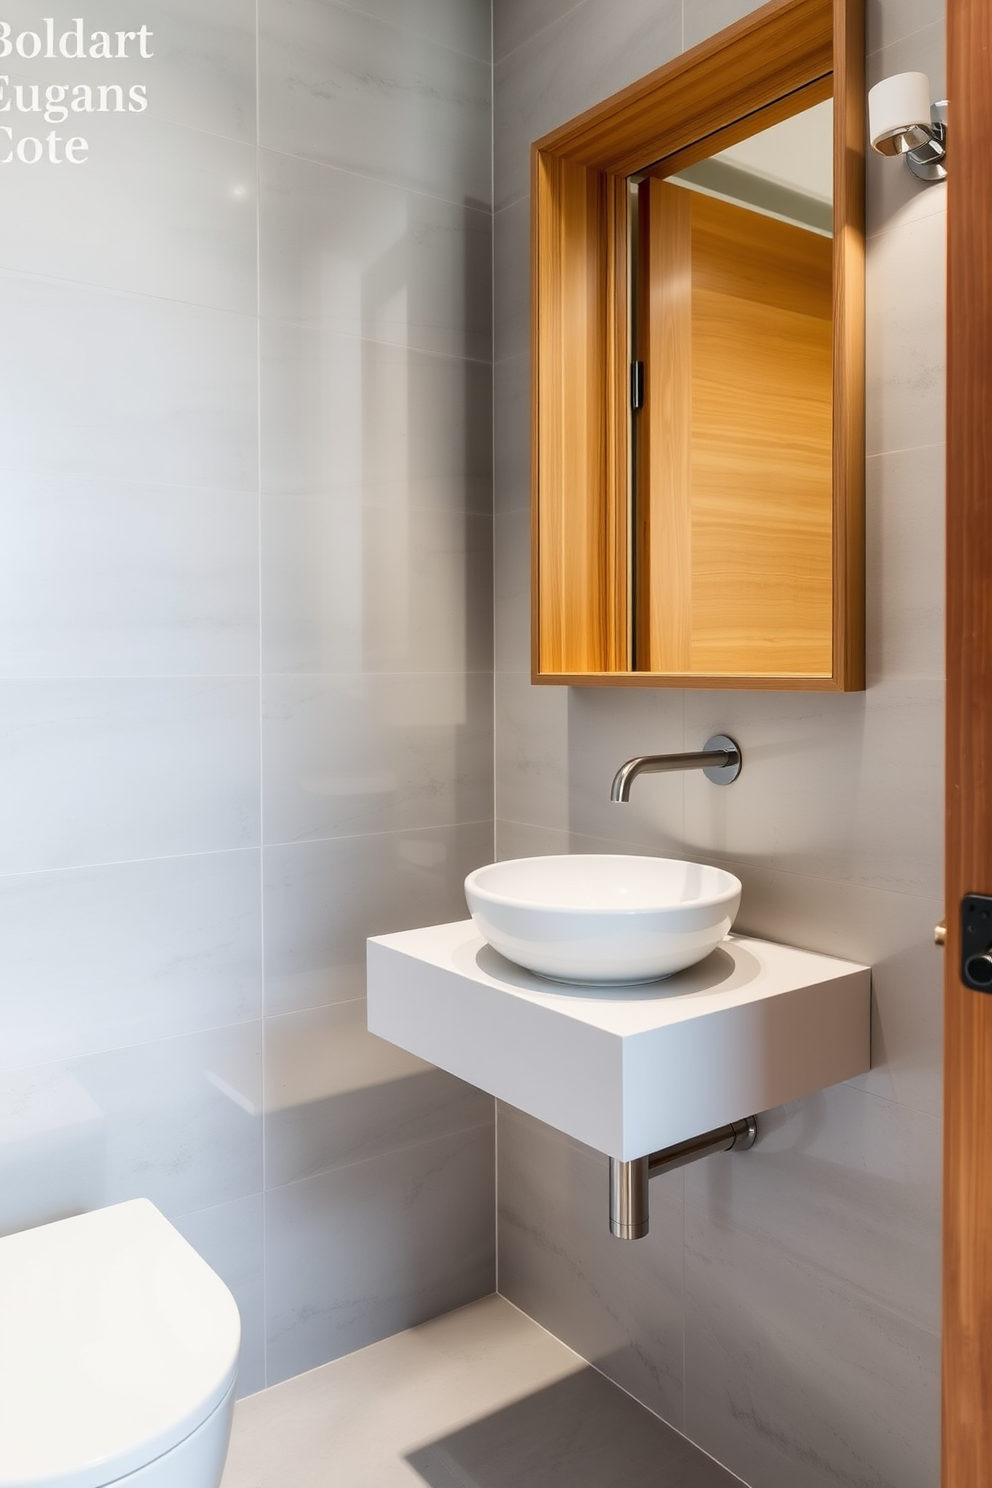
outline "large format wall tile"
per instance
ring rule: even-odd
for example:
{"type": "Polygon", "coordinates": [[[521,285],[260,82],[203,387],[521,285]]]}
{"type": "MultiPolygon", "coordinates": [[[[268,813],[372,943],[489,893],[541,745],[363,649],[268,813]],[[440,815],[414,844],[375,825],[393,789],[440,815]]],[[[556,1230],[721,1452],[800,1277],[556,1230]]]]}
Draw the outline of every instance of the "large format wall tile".
{"type": "Polygon", "coordinates": [[[494,206],[499,209],[526,195],[529,188],[529,148],[532,141],[671,59],[681,50],[682,6],[679,0],[624,0],[622,24],[618,22],[615,6],[602,4],[597,0],[583,0],[525,45],[518,47],[494,68],[494,206]]]}
{"type": "Polygon", "coordinates": [[[709,38],[717,32],[739,20],[757,8],[750,0],[683,0],[683,48],[688,49],[709,38]]]}
{"type": "MultiPolygon", "coordinates": [[[[866,38],[867,50],[870,54],[919,32],[935,21],[934,7],[925,0],[879,0],[866,8],[866,38]]],[[[937,14],[943,16],[943,6],[937,14]]]]}
{"type": "Polygon", "coordinates": [[[530,345],[530,198],[524,197],[496,213],[493,222],[494,324],[494,348],[497,361],[528,354],[530,345]]]}
{"type": "Polygon", "coordinates": [[[497,512],[494,523],[495,663],[497,671],[523,673],[529,669],[531,662],[531,523],[529,510],[521,509],[497,512]]]}
{"type": "Polygon", "coordinates": [[[255,151],[253,146],[160,121],[151,107],[147,113],[122,118],[112,114],[98,114],[69,126],[84,130],[91,150],[83,167],[44,171],[39,177],[24,168],[5,173],[5,228],[0,249],[0,264],[7,269],[255,315],[257,301],[255,151]],[[66,220],[73,222],[73,232],[65,232],[66,220]]]}
{"type": "Polygon", "coordinates": [[[321,161],[470,205],[489,205],[491,176],[488,132],[491,72],[486,63],[353,9],[319,0],[262,0],[260,7],[260,143],[266,148],[321,161]]]}
{"type": "Polygon", "coordinates": [[[500,861],[519,857],[542,856],[569,852],[573,850],[573,840],[568,832],[529,824],[497,819],[495,823],[495,858],[500,861]]]}
{"type": "Polygon", "coordinates": [[[748,1232],[705,1219],[686,1206],[686,1431],[690,1437],[746,1481],[767,1488],[848,1488],[869,1483],[878,1488],[933,1488],[939,1478],[939,1337],[917,1323],[876,1304],[868,1293],[839,1287],[834,1278],[748,1232]]]}
{"type": "Polygon", "coordinates": [[[943,593],[932,582],[933,574],[944,566],[944,445],[938,444],[871,457],[867,462],[866,584],[868,677],[943,678],[945,671],[943,593]]]}
{"type": "MultiPolygon", "coordinates": [[[[161,0],[147,21],[125,0],[109,0],[80,27],[147,28],[154,56],[5,63],[10,86],[147,84],[147,112],[67,120],[91,140],[87,164],[7,171],[7,225],[0,248],[4,431],[0,468],[0,1233],[144,1193],[159,1204],[233,1288],[245,1323],[241,1392],[263,1387],[270,1320],[282,1374],[489,1291],[493,1284],[492,1101],[364,1032],[365,935],[464,916],[464,873],[491,858],[492,446],[490,14],[488,0],[210,0],[161,0]],[[262,819],[272,836],[300,840],[261,851],[262,819]],[[268,1013],[268,1101],[263,1073],[263,1004],[268,1013]],[[263,781],[261,681],[269,709],[263,781]]],[[[3,12],[13,32],[42,26],[23,0],[3,12]]],[[[46,7],[56,31],[78,24],[68,0],[46,7]]]]}
{"type": "Polygon", "coordinates": [[[493,20],[493,62],[498,62],[576,6],[582,0],[495,0],[492,6],[493,20]]]}
{"type": "Polygon", "coordinates": [[[866,444],[869,455],[942,443],[944,436],[945,316],[945,279],[946,225],[943,213],[934,213],[895,225],[872,238],[867,261],[866,362],[867,394],[866,444]],[[920,281],[919,264],[926,263],[927,271],[920,281]]]}
{"type": "Polygon", "coordinates": [[[5,788],[0,801],[0,872],[9,873],[254,846],[259,842],[259,788],[258,681],[250,678],[151,679],[0,682],[0,757],[5,788]]]}
{"type": "Polygon", "coordinates": [[[245,490],[257,489],[257,325],[254,318],[155,298],[114,293],[61,282],[4,273],[0,275],[0,315],[8,344],[20,349],[0,365],[0,398],[5,410],[5,431],[0,468],[128,481],[245,490]]]}
{"type": "Polygon", "coordinates": [[[759,1118],[759,1139],[752,1152],[721,1154],[685,1169],[685,1200],[702,1218],[754,1236],[775,1252],[827,1277],[836,1290],[861,1297],[863,1306],[937,1334],[940,1320],[941,1124],[937,1118],[842,1083],[759,1118]]]}
{"type": "Polygon", "coordinates": [[[140,1196],[149,1198],[169,1217],[259,1192],[262,1178],[262,1129],[257,1111],[261,1092],[261,1023],[256,1021],[96,1054],[60,1064],[39,1064],[5,1073],[0,1103],[0,1233],[140,1196]]]}
{"type": "Polygon", "coordinates": [[[365,996],[366,937],[468,918],[463,889],[465,875],[493,858],[492,821],[411,832],[387,833],[267,847],[265,851],[265,1011],[270,1015],[353,1000],[365,996]]]}
{"type": "Polygon", "coordinates": [[[392,509],[398,516],[413,508],[435,507],[458,511],[491,511],[492,433],[492,379],[489,365],[343,334],[329,325],[266,321],[262,324],[262,487],[266,492],[335,491],[350,493],[350,502],[392,509]]]}
{"type": "Polygon", "coordinates": [[[260,310],[264,317],[323,326],[344,334],[415,347],[430,352],[487,359],[491,357],[492,214],[299,158],[266,151],[261,154],[260,310]]]}
{"type": "Polygon", "coordinates": [[[652,1181],[650,1235],[638,1242],[620,1242],[609,1234],[608,1159],[501,1103],[498,1108],[499,1291],[670,1423],[682,1426],[682,1173],[652,1181]]]}
{"type": "Polygon", "coordinates": [[[9,677],[245,673],[257,672],[259,624],[258,573],[258,497],[250,493],[56,475],[0,472],[0,673],[9,677]]]}
{"type": "Polygon", "coordinates": [[[610,790],[617,771],[629,757],[701,748],[712,729],[701,731],[692,721],[686,697],[680,690],[577,688],[566,690],[568,713],[569,826],[573,832],[619,842],[642,843],[652,852],[663,853],[671,849],[683,857],[688,827],[684,806],[687,775],[680,772],[640,776],[632,786],[628,803],[613,803],[610,790]]]}
{"type": "MultiPolygon", "coordinates": [[[[555,685],[532,685],[529,674],[503,673],[498,676],[496,716],[497,814],[500,818],[556,828],[629,844],[640,843],[656,853],[681,846],[685,836],[683,776],[673,775],[639,778],[627,803],[613,803],[609,796],[614,775],[627,758],[638,754],[680,752],[684,747],[683,698],[681,691],[659,693],[649,689],[569,689],[555,685]]],[[[707,736],[704,732],[691,747],[700,747],[707,736]]]]}
{"type": "Polygon", "coordinates": [[[320,673],[403,672],[407,673],[489,671],[492,660],[492,517],[477,512],[418,506],[397,500],[380,507],[362,506],[356,491],[262,495],[262,671],[320,673]]]}
{"type": "Polygon", "coordinates": [[[567,754],[567,695],[564,687],[532,687],[528,673],[501,673],[496,681],[495,724],[496,810],[499,817],[567,830],[569,820],[567,754]]]}
{"type": "Polygon", "coordinates": [[[367,1032],[365,1000],[269,1018],[265,1026],[265,1147],[266,1187],[271,1188],[406,1148],[456,1132],[485,1125],[493,1120],[493,1098],[367,1032]]]}
{"type": "Polygon", "coordinates": [[[497,511],[530,510],[531,484],[530,444],[531,419],[530,358],[527,353],[496,364],[494,368],[494,498],[497,511]]]}
{"type": "Polygon", "coordinates": [[[741,745],[745,763],[739,780],[729,789],[715,788],[695,772],[685,778],[687,850],[818,877],[844,879],[914,895],[938,892],[942,883],[943,686],[937,681],[896,680],[872,686],[866,693],[831,696],[688,691],[686,695],[686,737],[701,740],[718,731],[730,733],[741,745]]]}
{"type": "Polygon", "coordinates": [[[270,1191],[266,1197],[268,1349],[268,1378],[270,1384],[491,1292],[495,1281],[493,1130],[491,1123],[468,1133],[462,1132],[270,1191]]]}
{"type": "Polygon", "coordinates": [[[261,1015],[260,853],[257,849],[80,868],[62,872],[18,874],[0,877],[0,1064],[9,1067],[80,1056],[255,1019],[261,1015]]]}
{"type": "MultiPolygon", "coordinates": [[[[144,22],[151,29],[144,48],[152,55],[141,59],[136,41],[128,43],[130,62],[124,70],[117,60],[102,61],[86,58],[84,77],[73,77],[90,85],[143,83],[148,88],[148,116],[253,144],[255,140],[256,59],[255,54],[255,0],[212,0],[208,7],[199,0],[166,0],[138,18],[131,0],[102,0],[99,13],[85,16],[86,35],[98,26],[111,31],[132,30],[144,22]]],[[[67,81],[64,59],[23,62],[15,54],[12,60],[30,81],[63,84],[67,81]]],[[[3,13],[15,36],[22,30],[38,31],[40,11],[33,0],[8,0],[3,13]]],[[[46,0],[44,14],[54,19],[56,36],[71,28],[80,8],[76,0],[46,0]]],[[[84,114],[87,126],[96,117],[84,114]]],[[[16,68],[9,66],[12,82],[16,68]]]]}
{"type": "Polygon", "coordinates": [[[491,7],[487,0],[406,0],[398,7],[395,0],[350,0],[349,9],[399,25],[421,36],[486,62],[491,60],[491,7]]]}
{"type": "Polygon", "coordinates": [[[224,1281],[233,1293],[241,1316],[242,1333],[237,1392],[240,1398],[263,1389],[265,1382],[264,1286],[263,1251],[263,1202],[261,1192],[203,1210],[173,1218],[177,1228],[224,1281]]]}
{"type": "Polygon", "coordinates": [[[265,762],[265,835],[267,842],[287,842],[479,821],[492,817],[492,681],[488,674],[433,673],[408,675],[376,674],[369,676],[274,676],[263,680],[263,755],[265,762]]]}

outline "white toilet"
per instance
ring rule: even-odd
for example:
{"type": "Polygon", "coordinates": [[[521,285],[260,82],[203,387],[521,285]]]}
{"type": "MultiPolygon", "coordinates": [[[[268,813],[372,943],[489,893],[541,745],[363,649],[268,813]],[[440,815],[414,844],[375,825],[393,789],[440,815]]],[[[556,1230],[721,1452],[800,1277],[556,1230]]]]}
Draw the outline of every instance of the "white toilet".
{"type": "Polygon", "coordinates": [[[229,1441],[241,1335],[238,1307],[226,1286],[149,1200],[139,1199],[0,1238],[0,1488],[219,1488],[229,1441]]]}

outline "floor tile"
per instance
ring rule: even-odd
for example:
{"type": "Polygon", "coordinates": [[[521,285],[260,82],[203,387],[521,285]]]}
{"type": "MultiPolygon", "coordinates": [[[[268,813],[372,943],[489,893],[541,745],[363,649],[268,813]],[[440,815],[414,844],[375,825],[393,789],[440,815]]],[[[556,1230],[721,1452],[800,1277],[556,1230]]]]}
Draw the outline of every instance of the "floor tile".
{"type": "Polygon", "coordinates": [[[608,1166],[606,1157],[502,1104],[498,1108],[499,1284],[502,1293],[571,1345],[632,1396],[678,1426],[682,1421],[682,1173],[676,1172],[652,1183],[650,1233],[637,1243],[620,1242],[610,1235],[608,1223],[608,1166]]]}
{"type": "Polygon", "coordinates": [[[731,1488],[736,1479],[589,1366],[581,1358],[502,1298],[495,1295],[358,1351],[239,1403],[223,1488],[417,1488],[616,1488],[731,1488]]]}

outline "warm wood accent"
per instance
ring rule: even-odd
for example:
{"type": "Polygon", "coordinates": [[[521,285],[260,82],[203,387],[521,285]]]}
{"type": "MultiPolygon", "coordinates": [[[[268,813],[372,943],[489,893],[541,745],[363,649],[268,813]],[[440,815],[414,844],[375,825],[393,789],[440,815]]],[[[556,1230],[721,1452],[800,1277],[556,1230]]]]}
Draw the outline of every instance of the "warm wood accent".
{"type": "Polygon", "coordinates": [[[667,155],[659,166],[648,173],[664,179],[720,152],[739,142],[822,102],[833,97],[833,73],[829,72],[807,85],[740,119],[680,150],[667,155]]]}
{"type": "Polygon", "coordinates": [[[834,385],[834,510],[833,675],[842,690],[859,690],[865,687],[865,522],[864,491],[865,469],[864,260],[866,76],[863,0],[845,4],[838,0],[834,13],[834,252],[833,271],[834,315],[833,371],[834,385]]]}
{"type": "Polygon", "coordinates": [[[831,241],[804,230],[693,192],[693,306],[692,671],[827,676],[831,673],[832,509],[832,328],[831,241]]]}
{"type": "Polygon", "coordinates": [[[592,169],[628,176],[760,110],[834,71],[834,0],[774,0],[536,142],[536,149],[565,157],[592,169]]]}
{"type": "Polygon", "coordinates": [[[533,275],[534,681],[607,685],[687,685],[844,690],[863,686],[863,319],[859,312],[863,266],[863,0],[774,0],[761,9],[537,142],[532,149],[533,275]],[[834,515],[834,660],[827,675],[686,673],[680,660],[671,671],[632,672],[627,517],[629,496],[627,376],[630,359],[626,284],[627,176],[656,164],[707,154],[819,100],[832,89],[836,100],[835,186],[834,515]]]}
{"type": "Polygon", "coordinates": [[[647,368],[646,404],[636,423],[639,491],[653,493],[658,499],[637,501],[637,604],[635,608],[637,631],[636,664],[643,670],[683,672],[691,670],[692,612],[692,250],[691,193],[650,177],[639,186],[639,212],[641,281],[638,290],[643,341],[637,351],[647,368]]]}
{"type": "Polygon", "coordinates": [[[638,420],[639,615],[643,617],[636,665],[648,671],[830,676],[832,652],[832,245],[829,238],[684,188],[651,178],[642,187],[642,250],[647,259],[639,298],[648,328],[646,405],[638,420]]]}
{"type": "Polygon", "coordinates": [[[607,272],[626,288],[608,226],[605,183],[595,174],[565,158],[535,154],[532,189],[539,208],[534,214],[535,262],[554,261],[557,270],[549,281],[534,285],[535,341],[540,348],[542,397],[535,403],[535,448],[539,453],[541,481],[567,498],[534,504],[534,531],[538,591],[543,618],[541,662],[550,671],[612,669],[624,665],[627,653],[626,580],[626,470],[610,472],[617,463],[616,361],[606,353],[614,305],[601,291],[607,272]]]}
{"type": "Polygon", "coordinates": [[[947,837],[946,862],[943,1402],[943,1488],[986,1488],[992,1476],[992,997],[966,989],[959,979],[961,898],[968,893],[992,894],[992,235],[992,91],[988,84],[992,53],[992,11],[987,0],[948,0],[948,95],[953,101],[953,130],[948,188],[947,647],[947,837]]]}

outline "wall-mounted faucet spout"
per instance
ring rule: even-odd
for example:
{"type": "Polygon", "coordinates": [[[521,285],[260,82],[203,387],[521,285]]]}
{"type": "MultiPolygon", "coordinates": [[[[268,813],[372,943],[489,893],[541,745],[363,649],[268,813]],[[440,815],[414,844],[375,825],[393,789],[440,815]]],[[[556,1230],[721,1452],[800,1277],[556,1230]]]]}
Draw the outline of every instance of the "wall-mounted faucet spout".
{"type": "Polygon", "coordinates": [[[629,800],[631,782],[638,774],[647,773],[701,769],[710,781],[716,784],[726,785],[737,779],[742,767],[742,753],[736,742],[727,735],[715,735],[707,740],[702,751],[634,757],[623,764],[615,776],[611,791],[611,801],[624,802],[629,800]]]}

